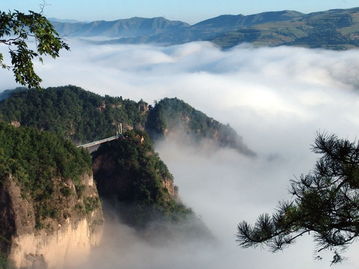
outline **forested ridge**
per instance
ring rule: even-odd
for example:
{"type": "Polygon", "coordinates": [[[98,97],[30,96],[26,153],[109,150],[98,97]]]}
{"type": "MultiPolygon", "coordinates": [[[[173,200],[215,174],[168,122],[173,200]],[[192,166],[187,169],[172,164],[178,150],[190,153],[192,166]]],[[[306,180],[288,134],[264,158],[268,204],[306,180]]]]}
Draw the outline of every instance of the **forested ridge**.
{"type": "Polygon", "coordinates": [[[235,149],[244,154],[251,156],[256,155],[243,142],[241,137],[237,133],[229,124],[225,125],[212,118],[209,117],[202,112],[195,109],[183,101],[177,98],[164,98],[156,104],[149,114],[146,123],[146,129],[153,138],[161,138],[167,134],[167,133],[180,131],[189,136],[196,142],[201,142],[201,140],[206,139],[221,147],[229,147],[235,149]]]}
{"type": "Polygon", "coordinates": [[[74,86],[65,86],[61,87],[49,88],[45,90],[38,90],[34,89],[30,90],[16,91],[8,98],[0,102],[0,118],[6,122],[17,121],[23,126],[32,126],[36,128],[53,132],[70,139],[76,143],[81,143],[95,140],[114,135],[117,123],[121,123],[131,126],[143,125],[145,118],[138,110],[139,103],[129,100],[125,100],[121,97],[101,96],[74,86]]]}

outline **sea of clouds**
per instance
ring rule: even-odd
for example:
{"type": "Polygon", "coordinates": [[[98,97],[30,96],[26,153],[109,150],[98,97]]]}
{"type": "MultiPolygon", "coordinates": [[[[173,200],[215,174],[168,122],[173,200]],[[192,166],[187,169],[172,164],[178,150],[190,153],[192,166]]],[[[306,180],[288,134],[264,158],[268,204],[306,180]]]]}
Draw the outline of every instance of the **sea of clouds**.
{"type": "MultiPolygon", "coordinates": [[[[126,45],[98,46],[70,40],[71,52],[65,52],[56,60],[46,59],[44,65],[36,64],[36,68],[43,79],[43,86],[76,85],[93,92],[138,100],[142,99],[150,103],[165,97],[177,97],[225,124],[229,123],[243,138],[244,143],[258,154],[257,158],[249,158],[230,150],[220,149],[210,152],[184,145],[170,138],[157,144],[156,148],[174,175],[182,200],[198,214],[218,240],[218,244],[213,245],[198,241],[194,238],[186,240],[153,244],[142,239],[128,227],[116,223],[107,228],[111,233],[86,267],[102,268],[151,269],[219,268],[268,269],[283,268],[300,269],[329,268],[331,256],[323,254],[323,261],[316,261],[315,245],[310,235],[299,239],[296,244],[274,254],[266,249],[241,249],[235,241],[236,225],[243,220],[254,221],[259,214],[274,211],[280,200],[291,198],[288,192],[289,180],[309,172],[318,157],[309,150],[318,132],[336,133],[339,137],[355,140],[359,133],[359,51],[353,50],[341,52],[288,47],[266,48],[255,48],[245,45],[224,52],[206,41],[166,47],[147,45],[126,45]]],[[[344,255],[348,258],[337,268],[352,269],[359,267],[359,245],[355,243],[344,255]]],[[[15,88],[12,74],[1,70],[0,83],[2,89],[15,88]]]]}

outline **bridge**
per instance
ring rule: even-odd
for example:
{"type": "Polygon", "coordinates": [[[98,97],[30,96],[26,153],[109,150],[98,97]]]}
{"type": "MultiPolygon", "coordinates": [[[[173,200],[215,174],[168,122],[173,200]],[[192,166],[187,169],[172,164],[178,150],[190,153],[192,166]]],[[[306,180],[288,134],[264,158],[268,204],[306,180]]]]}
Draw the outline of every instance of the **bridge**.
{"type": "Polygon", "coordinates": [[[114,135],[116,136],[113,136],[99,140],[88,143],[82,145],[78,145],[77,147],[81,147],[86,149],[91,148],[97,146],[99,146],[101,144],[115,140],[119,138],[121,136],[117,135],[114,135]]]}
{"type": "Polygon", "coordinates": [[[76,146],[79,147],[84,148],[88,150],[90,153],[96,150],[97,150],[98,146],[104,143],[106,143],[117,139],[121,137],[122,137],[122,133],[123,131],[122,127],[122,123],[120,123],[116,132],[116,135],[110,137],[95,141],[80,145],[76,146]]]}

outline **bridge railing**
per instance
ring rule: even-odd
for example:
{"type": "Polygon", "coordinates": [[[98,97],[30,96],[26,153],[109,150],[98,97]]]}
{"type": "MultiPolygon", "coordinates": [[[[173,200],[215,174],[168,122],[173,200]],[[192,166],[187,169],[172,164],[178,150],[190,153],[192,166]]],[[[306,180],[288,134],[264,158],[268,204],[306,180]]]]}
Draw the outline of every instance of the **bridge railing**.
{"type": "Polygon", "coordinates": [[[80,145],[79,145],[76,147],[88,148],[108,142],[118,139],[120,136],[121,135],[117,135],[103,139],[99,140],[84,144],[80,145]]]}
{"type": "Polygon", "coordinates": [[[82,145],[78,145],[77,147],[88,148],[108,142],[112,141],[116,139],[117,139],[122,136],[123,131],[123,127],[122,123],[120,123],[117,125],[116,134],[117,135],[113,136],[99,140],[87,143],[82,145]]]}

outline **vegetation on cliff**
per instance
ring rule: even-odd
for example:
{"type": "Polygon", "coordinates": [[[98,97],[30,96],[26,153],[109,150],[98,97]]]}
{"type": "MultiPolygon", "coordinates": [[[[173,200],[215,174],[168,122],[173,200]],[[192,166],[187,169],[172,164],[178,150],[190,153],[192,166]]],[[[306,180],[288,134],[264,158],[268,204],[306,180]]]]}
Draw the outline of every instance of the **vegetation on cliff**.
{"type": "Polygon", "coordinates": [[[117,204],[120,210],[118,210],[121,216],[124,221],[137,227],[143,226],[151,221],[161,219],[175,221],[183,218],[192,213],[192,211],[184,206],[180,201],[178,201],[176,188],[173,184],[173,178],[165,165],[154,151],[152,143],[150,139],[146,133],[132,130],[125,133],[123,137],[111,142],[101,145],[99,149],[93,155],[93,163],[94,175],[100,195],[103,199],[111,201],[111,204],[117,204]]]}
{"type": "Polygon", "coordinates": [[[41,228],[43,223],[42,221],[47,218],[60,219],[67,216],[61,216],[58,207],[61,199],[69,199],[70,196],[76,195],[77,199],[84,198],[84,205],[80,204],[77,205],[80,209],[86,205],[85,201],[87,197],[81,197],[84,188],[80,177],[84,174],[91,173],[91,160],[90,156],[86,151],[76,148],[71,142],[53,134],[32,128],[16,128],[5,123],[0,123],[0,184],[3,184],[9,177],[17,182],[22,191],[21,195],[33,203],[37,228],[41,228]],[[56,197],[57,202],[53,201],[56,197]],[[70,187],[74,186],[75,190],[70,187]]]}

